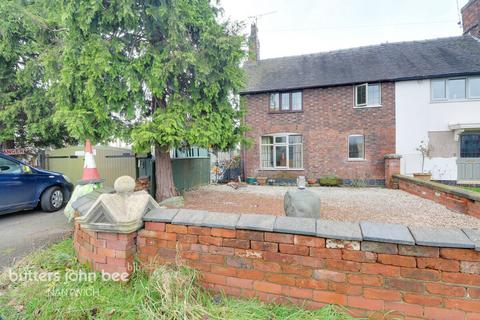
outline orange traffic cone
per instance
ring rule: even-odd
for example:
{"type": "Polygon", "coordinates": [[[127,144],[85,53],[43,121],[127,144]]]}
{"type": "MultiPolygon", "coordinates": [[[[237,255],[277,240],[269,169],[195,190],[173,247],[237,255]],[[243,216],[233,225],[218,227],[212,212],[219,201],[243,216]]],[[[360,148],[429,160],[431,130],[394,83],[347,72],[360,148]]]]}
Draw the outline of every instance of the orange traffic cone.
{"type": "Polygon", "coordinates": [[[91,143],[87,138],[85,146],[85,155],[84,166],[82,180],[77,183],[81,185],[92,183],[99,183],[103,181],[100,177],[98,170],[97,170],[91,143]]]}

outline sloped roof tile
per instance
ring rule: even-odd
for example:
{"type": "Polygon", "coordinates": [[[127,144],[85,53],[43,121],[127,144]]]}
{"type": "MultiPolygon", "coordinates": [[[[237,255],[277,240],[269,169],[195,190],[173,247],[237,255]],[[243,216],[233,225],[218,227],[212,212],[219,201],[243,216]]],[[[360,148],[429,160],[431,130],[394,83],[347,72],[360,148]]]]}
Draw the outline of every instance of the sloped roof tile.
{"type": "Polygon", "coordinates": [[[404,80],[475,74],[480,74],[480,41],[469,35],[436,39],[431,40],[390,43],[314,54],[261,60],[254,62],[247,62],[244,66],[248,79],[246,87],[242,90],[242,94],[315,87],[321,87],[368,82],[404,80]]]}

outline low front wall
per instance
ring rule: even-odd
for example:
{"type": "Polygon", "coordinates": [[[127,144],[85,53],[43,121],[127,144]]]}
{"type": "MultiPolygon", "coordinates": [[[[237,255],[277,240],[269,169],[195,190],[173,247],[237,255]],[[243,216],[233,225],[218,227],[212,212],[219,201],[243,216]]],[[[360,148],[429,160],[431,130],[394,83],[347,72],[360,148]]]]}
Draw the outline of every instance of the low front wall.
{"type": "Polygon", "coordinates": [[[461,213],[467,214],[475,217],[480,218],[480,193],[476,194],[460,187],[450,186],[435,182],[429,181],[425,181],[402,175],[394,175],[394,179],[397,180],[399,189],[400,189],[423,198],[431,200],[443,205],[452,210],[461,213]]]}
{"type": "Polygon", "coordinates": [[[309,308],[318,308],[326,304],[338,304],[346,306],[357,317],[387,310],[397,310],[392,315],[401,315],[415,319],[480,319],[480,253],[472,249],[443,248],[364,241],[347,241],[292,234],[191,226],[158,222],[146,222],[144,230],[139,231],[137,241],[138,257],[144,267],[153,267],[157,264],[173,263],[184,264],[201,271],[201,283],[207,288],[240,297],[257,297],[261,300],[303,305],[309,308]]]}

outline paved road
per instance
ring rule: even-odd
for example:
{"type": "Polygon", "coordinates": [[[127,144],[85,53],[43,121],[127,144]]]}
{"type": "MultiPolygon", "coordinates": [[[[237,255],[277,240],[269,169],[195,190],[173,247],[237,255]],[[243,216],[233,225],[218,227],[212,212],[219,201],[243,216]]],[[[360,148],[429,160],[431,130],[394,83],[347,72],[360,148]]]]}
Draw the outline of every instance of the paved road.
{"type": "Polygon", "coordinates": [[[50,213],[39,211],[26,211],[4,215],[0,215],[0,271],[3,267],[11,265],[15,261],[23,257],[34,250],[56,241],[66,236],[72,229],[62,211],[50,213]]]}

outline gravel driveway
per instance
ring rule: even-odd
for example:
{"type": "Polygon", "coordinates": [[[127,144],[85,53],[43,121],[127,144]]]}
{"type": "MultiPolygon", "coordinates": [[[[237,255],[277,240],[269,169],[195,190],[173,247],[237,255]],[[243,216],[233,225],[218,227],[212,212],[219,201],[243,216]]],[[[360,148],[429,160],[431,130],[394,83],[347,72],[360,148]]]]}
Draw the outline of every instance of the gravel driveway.
{"type": "MultiPolygon", "coordinates": [[[[480,219],[454,212],[439,204],[410,194],[403,191],[380,188],[361,188],[313,187],[307,189],[319,194],[322,200],[321,213],[323,218],[335,220],[352,221],[368,220],[387,223],[397,223],[407,225],[417,225],[447,227],[457,227],[480,228],[480,219]]],[[[185,193],[185,208],[201,209],[220,212],[255,213],[279,215],[283,215],[283,197],[286,191],[293,187],[255,186],[246,186],[237,190],[225,185],[211,185],[185,193]]]]}

